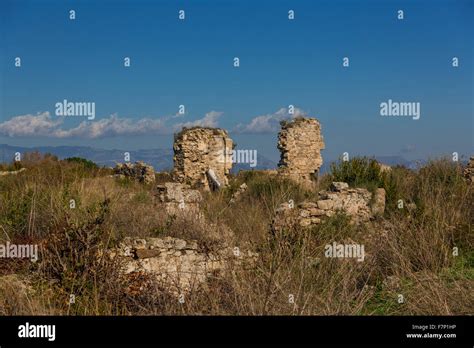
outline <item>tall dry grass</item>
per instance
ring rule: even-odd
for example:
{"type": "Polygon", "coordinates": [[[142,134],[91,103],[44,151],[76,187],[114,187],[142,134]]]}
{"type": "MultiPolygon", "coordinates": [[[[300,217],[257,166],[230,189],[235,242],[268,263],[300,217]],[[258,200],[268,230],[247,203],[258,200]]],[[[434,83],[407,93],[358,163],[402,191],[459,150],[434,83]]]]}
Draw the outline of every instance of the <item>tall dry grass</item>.
{"type": "Polygon", "coordinates": [[[334,167],[332,172],[321,179],[316,190],[309,191],[290,181],[258,172],[243,172],[232,178],[230,187],[219,192],[204,194],[202,209],[208,224],[191,219],[169,217],[156,205],[153,187],[111,177],[108,170],[87,168],[79,161],[58,161],[53,158],[42,158],[23,164],[27,171],[0,179],[0,239],[14,241],[28,240],[43,245],[42,261],[36,265],[25,263],[16,264],[0,261],[1,274],[15,273],[30,278],[32,292],[22,292],[0,287],[0,314],[54,314],[95,315],[176,314],[269,315],[474,314],[473,228],[473,189],[462,178],[460,167],[446,160],[433,161],[417,171],[395,166],[390,173],[382,173],[375,163],[359,159],[347,167],[334,167]],[[107,259],[96,257],[126,236],[164,236],[168,235],[208,242],[211,235],[221,235],[227,243],[257,251],[259,257],[254,269],[236,269],[223,277],[212,278],[205,288],[196,289],[181,303],[152,283],[142,296],[129,296],[124,290],[126,285],[115,272],[117,266],[107,259]],[[279,205],[290,200],[297,202],[316,199],[317,190],[326,188],[330,180],[345,180],[354,185],[367,187],[384,186],[387,191],[387,208],[384,215],[365,225],[353,226],[344,214],[338,214],[321,225],[305,230],[291,228],[276,234],[270,233],[270,223],[279,205]],[[366,257],[362,263],[352,259],[332,259],[324,257],[324,245],[334,242],[356,243],[365,245],[366,257]],[[249,189],[233,204],[229,203],[232,194],[245,181],[249,189]],[[76,304],[69,304],[70,293],[77,293],[76,304]],[[77,207],[70,209],[71,198],[77,207]],[[230,228],[233,234],[223,233],[230,228]],[[404,303],[398,303],[401,294],[404,303]]]}

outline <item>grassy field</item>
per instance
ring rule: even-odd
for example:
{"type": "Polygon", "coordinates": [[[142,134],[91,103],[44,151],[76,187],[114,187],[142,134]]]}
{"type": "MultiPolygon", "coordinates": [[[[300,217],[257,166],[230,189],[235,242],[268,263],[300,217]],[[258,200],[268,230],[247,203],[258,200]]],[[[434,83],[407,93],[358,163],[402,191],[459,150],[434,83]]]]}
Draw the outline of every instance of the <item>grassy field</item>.
{"type": "MultiPolygon", "coordinates": [[[[92,163],[78,159],[60,161],[53,156],[29,155],[22,163],[3,165],[2,170],[27,169],[20,173],[0,177],[0,242],[40,244],[41,256],[37,263],[17,259],[0,259],[0,315],[54,314],[67,315],[146,315],[150,314],[271,315],[449,315],[474,313],[474,236],[472,225],[474,218],[473,189],[462,177],[462,167],[445,159],[434,160],[416,171],[400,167],[384,172],[371,160],[359,158],[333,165],[330,173],[320,178],[317,189],[307,190],[289,181],[260,172],[242,172],[231,178],[230,186],[218,192],[204,194],[202,209],[211,224],[204,226],[190,218],[172,218],[158,208],[153,193],[154,187],[111,177],[111,170],[97,167],[92,163]],[[126,236],[171,236],[187,239],[196,239],[210,246],[223,242],[259,252],[259,258],[254,268],[232,272],[222,278],[211,279],[208,286],[189,295],[183,304],[174,297],[153,289],[140,296],[128,296],[113,260],[96,257],[126,236]],[[327,188],[332,181],[344,181],[355,187],[375,188],[385,187],[387,195],[385,215],[362,225],[352,225],[344,214],[338,214],[319,225],[307,230],[289,230],[279,234],[271,234],[270,223],[279,204],[290,201],[315,200],[318,190],[327,188]],[[364,262],[324,258],[324,244],[349,240],[365,245],[366,257],[364,262]],[[231,194],[245,181],[249,188],[235,204],[228,204],[231,194]],[[70,303],[70,294],[75,294],[75,303],[70,303]]],[[[157,174],[157,181],[168,181],[169,174],[157,174]]]]}

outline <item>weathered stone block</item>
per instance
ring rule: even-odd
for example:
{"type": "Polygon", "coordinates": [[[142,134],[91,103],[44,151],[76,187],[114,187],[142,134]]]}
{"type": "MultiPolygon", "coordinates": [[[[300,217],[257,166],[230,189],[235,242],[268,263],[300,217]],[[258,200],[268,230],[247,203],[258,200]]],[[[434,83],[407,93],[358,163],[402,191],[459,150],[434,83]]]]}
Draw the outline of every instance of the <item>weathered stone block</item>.
{"type": "Polygon", "coordinates": [[[347,183],[343,182],[333,182],[331,185],[331,189],[336,192],[339,192],[345,189],[348,189],[349,187],[349,185],[347,183]]]}

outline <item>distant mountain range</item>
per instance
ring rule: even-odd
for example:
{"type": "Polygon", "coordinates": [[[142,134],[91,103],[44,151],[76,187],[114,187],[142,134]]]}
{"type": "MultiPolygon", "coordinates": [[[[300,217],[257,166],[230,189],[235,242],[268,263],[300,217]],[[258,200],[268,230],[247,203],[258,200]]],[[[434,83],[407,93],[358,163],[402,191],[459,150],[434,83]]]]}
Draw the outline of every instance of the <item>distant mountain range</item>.
{"type": "MultiPolygon", "coordinates": [[[[29,147],[12,146],[5,144],[0,144],[0,162],[11,162],[16,152],[24,153],[37,151],[43,154],[50,153],[61,159],[72,157],[81,157],[92,161],[101,166],[114,167],[115,163],[124,162],[124,150],[114,149],[102,149],[84,146],[51,146],[29,147]]],[[[140,149],[142,150],[128,151],[132,161],[143,161],[153,166],[158,171],[170,170],[173,166],[173,149],[140,149]]],[[[232,172],[236,173],[240,170],[249,170],[254,169],[258,170],[273,169],[277,168],[277,162],[271,160],[264,156],[257,154],[257,165],[251,169],[250,164],[244,164],[238,163],[233,166],[232,172]]],[[[391,166],[396,165],[402,165],[408,168],[415,168],[424,161],[409,161],[400,156],[376,156],[376,159],[380,162],[391,166]]],[[[331,160],[325,160],[320,173],[326,173],[330,167],[331,160]]]]}
{"type": "MultiPolygon", "coordinates": [[[[109,150],[83,146],[51,146],[29,147],[12,146],[5,144],[0,144],[0,163],[7,162],[11,162],[16,152],[23,154],[25,153],[37,151],[43,154],[49,153],[54,155],[61,159],[72,157],[79,157],[87,159],[94,162],[100,166],[114,167],[116,163],[124,162],[124,150],[114,149],[109,150]]],[[[173,168],[173,149],[140,149],[142,150],[129,151],[131,162],[142,161],[153,166],[155,170],[160,171],[169,170],[173,168]]],[[[233,172],[237,172],[241,170],[257,169],[258,170],[276,168],[276,163],[261,155],[257,155],[257,165],[251,169],[250,164],[244,164],[238,163],[233,166],[233,172]]]]}
{"type": "MultiPolygon", "coordinates": [[[[124,153],[127,151],[116,149],[101,149],[83,146],[59,146],[27,147],[12,146],[4,144],[0,144],[0,162],[11,162],[16,152],[24,153],[37,151],[43,154],[50,153],[61,159],[72,157],[80,157],[92,161],[101,166],[114,167],[116,163],[124,162],[124,153]]],[[[173,151],[170,149],[142,149],[144,150],[128,151],[130,154],[131,161],[136,161],[140,160],[152,165],[157,170],[161,171],[173,168],[173,151]]]]}

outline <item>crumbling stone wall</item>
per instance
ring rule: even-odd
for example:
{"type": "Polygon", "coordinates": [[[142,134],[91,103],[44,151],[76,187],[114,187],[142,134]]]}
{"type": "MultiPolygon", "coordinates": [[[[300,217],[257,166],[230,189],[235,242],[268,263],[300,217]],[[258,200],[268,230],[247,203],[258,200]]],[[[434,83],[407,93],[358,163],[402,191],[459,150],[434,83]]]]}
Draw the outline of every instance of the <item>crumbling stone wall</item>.
{"type": "Polygon", "coordinates": [[[191,189],[188,185],[180,183],[169,182],[157,186],[155,195],[157,206],[160,212],[164,211],[167,215],[176,217],[180,223],[192,224],[193,232],[199,235],[211,243],[220,242],[227,242],[233,240],[234,234],[232,230],[228,226],[221,222],[217,223],[209,221],[201,210],[201,203],[203,199],[200,191],[196,189],[191,189]]]}
{"type": "Polygon", "coordinates": [[[282,204],[277,211],[272,223],[272,227],[273,231],[278,231],[291,226],[307,227],[321,223],[325,218],[330,217],[340,211],[351,217],[351,221],[356,224],[366,222],[378,215],[383,214],[385,207],[385,190],[382,188],[377,189],[372,198],[372,193],[365,189],[361,188],[349,188],[349,184],[342,182],[333,182],[329,191],[319,191],[319,199],[315,202],[303,202],[294,207],[289,206],[288,203],[282,204]]]}
{"type": "Polygon", "coordinates": [[[202,195],[198,190],[190,189],[187,185],[179,183],[173,183],[169,182],[162,185],[158,185],[156,189],[156,196],[160,204],[164,205],[165,211],[170,215],[189,214],[200,215],[200,209],[199,205],[202,200],[202,195]]]}
{"type": "Polygon", "coordinates": [[[155,172],[152,166],[147,164],[142,161],[138,161],[133,164],[128,162],[124,163],[118,163],[114,169],[113,168],[115,176],[122,177],[127,177],[138,181],[147,184],[155,182],[155,172]]]}
{"type": "Polygon", "coordinates": [[[173,173],[175,181],[188,184],[194,187],[202,187],[206,189],[210,189],[217,188],[228,184],[228,176],[232,167],[232,156],[233,142],[224,129],[196,127],[194,128],[185,128],[179,133],[175,135],[174,146],[174,169],[173,173]],[[218,183],[215,182],[212,177],[216,178],[218,183]]]}
{"type": "Polygon", "coordinates": [[[241,199],[242,195],[247,191],[248,187],[246,183],[244,183],[239,186],[239,187],[232,195],[230,200],[229,203],[232,204],[236,202],[241,199]]]}
{"type": "Polygon", "coordinates": [[[14,171],[0,171],[0,176],[15,175],[16,175],[26,170],[26,168],[21,168],[21,169],[14,171]]]}
{"type": "Polygon", "coordinates": [[[201,248],[195,240],[185,240],[171,237],[157,238],[149,238],[143,239],[126,237],[114,253],[123,259],[122,274],[130,279],[131,284],[138,278],[136,274],[142,274],[150,277],[165,290],[174,294],[186,293],[203,285],[207,282],[208,277],[221,275],[232,266],[248,267],[253,265],[258,255],[250,251],[242,251],[236,248],[225,247],[212,251],[205,248],[201,248]]]}
{"type": "Polygon", "coordinates": [[[321,127],[319,121],[313,118],[307,118],[299,117],[289,121],[282,121],[281,126],[281,130],[279,133],[278,148],[282,154],[278,165],[280,174],[298,182],[310,185],[316,178],[323,161],[320,151],[325,148],[324,142],[321,133],[321,127]]]}
{"type": "Polygon", "coordinates": [[[474,181],[474,156],[471,156],[469,161],[467,165],[464,169],[463,173],[465,178],[468,183],[473,183],[474,181]]]}

